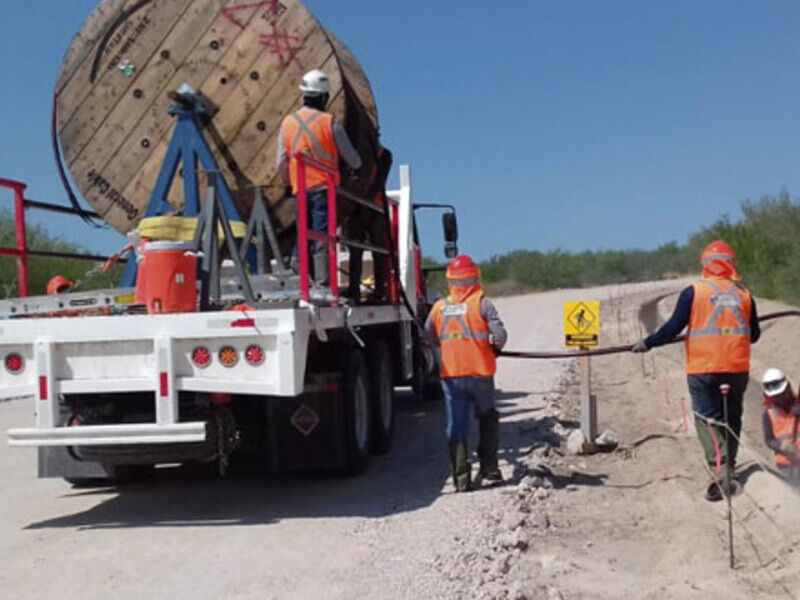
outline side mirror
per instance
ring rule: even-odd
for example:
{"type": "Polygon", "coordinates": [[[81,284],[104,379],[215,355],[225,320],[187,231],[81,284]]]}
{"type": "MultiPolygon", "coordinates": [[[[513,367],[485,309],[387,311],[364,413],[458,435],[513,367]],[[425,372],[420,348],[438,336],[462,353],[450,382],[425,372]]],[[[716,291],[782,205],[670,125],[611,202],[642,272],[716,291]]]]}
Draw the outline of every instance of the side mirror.
{"type": "Polygon", "coordinates": [[[452,212],[443,213],[442,219],[444,239],[445,241],[444,253],[447,258],[454,258],[458,253],[457,241],[458,239],[458,231],[456,215],[452,212]]]}

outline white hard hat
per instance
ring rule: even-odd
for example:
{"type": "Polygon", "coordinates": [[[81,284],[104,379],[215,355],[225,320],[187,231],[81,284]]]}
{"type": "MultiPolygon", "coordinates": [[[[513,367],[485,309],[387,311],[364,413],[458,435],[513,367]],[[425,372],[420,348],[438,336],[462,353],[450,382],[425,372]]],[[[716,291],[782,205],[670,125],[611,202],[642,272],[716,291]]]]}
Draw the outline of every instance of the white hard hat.
{"type": "Polygon", "coordinates": [[[781,394],[786,390],[788,383],[785,374],[781,369],[775,368],[769,368],[764,374],[762,378],[762,384],[765,395],[771,397],[777,396],[781,394]]]}
{"type": "Polygon", "coordinates": [[[318,95],[330,93],[330,84],[328,76],[322,70],[312,70],[305,74],[302,79],[299,88],[304,94],[311,95],[318,95]]]}

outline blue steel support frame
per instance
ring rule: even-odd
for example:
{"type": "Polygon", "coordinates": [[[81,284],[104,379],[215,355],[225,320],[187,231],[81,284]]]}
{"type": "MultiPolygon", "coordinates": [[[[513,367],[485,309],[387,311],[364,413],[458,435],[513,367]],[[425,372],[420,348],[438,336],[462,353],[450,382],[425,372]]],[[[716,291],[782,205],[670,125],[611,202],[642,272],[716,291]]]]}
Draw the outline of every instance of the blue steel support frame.
{"type": "MultiPolygon", "coordinates": [[[[208,113],[199,105],[190,108],[174,105],[169,109],[169,113],[177,117],[175,128],[144,217],[161,216],[177,210],[166,200],[179,166],[183,164],[184,207],[182,212],[183,216],[194,217],[200,215],[201,207],[198,180],[198,167],[201,166],[205,172],[216,173],[217,189],[227,218],[231,221],[241,221],[241,216],[234,203],[232,195],[225,179],[220,172],[218,164],[202,132],[202,127],[199,120],[208,113]]],[[[136,259],[128,260],[120,286],[131,287],[135,284],[137,271],[136,259]]]]}

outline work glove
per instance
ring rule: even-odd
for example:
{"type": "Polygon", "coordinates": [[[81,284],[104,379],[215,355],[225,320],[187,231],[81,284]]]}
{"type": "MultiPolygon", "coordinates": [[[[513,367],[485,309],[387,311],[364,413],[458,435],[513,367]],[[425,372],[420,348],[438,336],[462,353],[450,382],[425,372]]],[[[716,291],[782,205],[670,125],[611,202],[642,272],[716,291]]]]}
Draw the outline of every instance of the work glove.
{"type": "Polygon", "coordinates": [[[633,344],[630,350],[635,353],[641,353],[649,351],[650,349],[646,344],[644,340],[642,339],[633,344]]]}

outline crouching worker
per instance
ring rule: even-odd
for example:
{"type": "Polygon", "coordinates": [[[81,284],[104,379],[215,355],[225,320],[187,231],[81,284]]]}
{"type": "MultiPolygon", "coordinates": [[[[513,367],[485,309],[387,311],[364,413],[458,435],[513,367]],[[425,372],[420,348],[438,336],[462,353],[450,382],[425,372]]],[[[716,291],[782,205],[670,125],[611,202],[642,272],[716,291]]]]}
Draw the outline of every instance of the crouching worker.
{"type": "Polygon", "coordinates": [[[765,444],[774,452],[774,459],[777,470],[787,479],[795,484],[800,483],[800,432],[798,428],[800,421],[800,404],[782,370],[775,368],[766,370],[762,380],[765,408],[763,419],[763,427],[765,444]]]}
{"type": "Polygon", "coordinates": [[[496,409],[493,377],[496,371],[496,355],[506,343],[507,333],[495,307],[483,294],[479,269],[467,255],[461,255],[451,261],[446,271],[449,294],[447,299],[437,301],[432,308],[426,323],[426,330],[431,341],[441,347],[441,377],[446,406],[449,453],[454,485],[457,492],[467,491],[485,479],[494,484],[502,483],[502,475],[498,466],[499,415],[496,409]],[[471,479],[471,466],[469,462],[468,438],[470,423],[470,410],[473,406],[479,425],[480,439],[477,451],[480,463],[478,479],[473,483],[471,479]]]}

